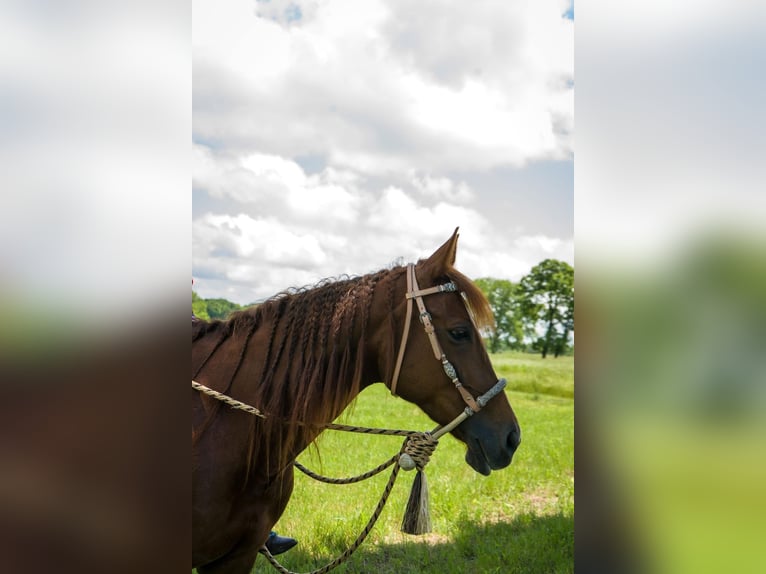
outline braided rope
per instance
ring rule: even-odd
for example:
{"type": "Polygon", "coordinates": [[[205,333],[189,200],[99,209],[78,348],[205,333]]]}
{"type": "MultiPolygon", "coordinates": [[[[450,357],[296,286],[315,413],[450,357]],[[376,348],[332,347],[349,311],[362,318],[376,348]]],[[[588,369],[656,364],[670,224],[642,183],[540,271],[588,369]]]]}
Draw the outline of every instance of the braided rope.
{"type": "Polygon", "coordinates": [[[419,471],[423,471],[439,443],[429,432],[422,432],[410,435],[405,442],[399,463],[406,471],[416,467],[419,471]]]}
{"type": "Polygon", "coordinates": [[[320,482],[331,484],[352,484],[360,482],[378,474],[389,467],[397,461],[399,455],[397,454],[375,468],[358,476],[346,478],[331,478],[320,475],[312,471],[295,460],[294,466],[299,470],[308,476],[320,482]]]}
{"type": "MultiPolygon", "coordinates": [[[[307,574],[326,574],[341,564],[348,560],[364,541],[374,527],[380,516],[387,502],[397,478],[400,466],[396,463],[393,468],[389,479],[378,503],[371,517],[363,530],[349,547],[337,558],[324,566],[307,574]]],[[[282,574],[300,574],[286,569],[274,558],[265,546],[260,551],[272,565],[277,570],[282,574]]]]}
{"type": "Polygon", "coordinates": [[[430,457],[438,445],[438,441],[429,433],[411,433],[406,439],[400,452],[370,471],[357,476],[345,478],[332,478],[318,474],[296,461],[294,464],[296,468],[308,476],[318,481],[330,484],[352,484],[360,482],[378,474],[398,461],[398,465],[405,470],[416,468],[422,471],[430,461],[430,457]]]}
{"type": "Polygon", "coordinates": [[[325,426],[326,429],[340,431],[364,434],[407,437],[419,433],[417,431],[386,429],[362,427],[352,426],[332,423],[325,426]]]}
{"type": "Polygon", "coordinates": [[[260,418],[268,418],[261,411],[254,407],[223,394],[197,382],[192,379],[192,388],[225,403],[233,408],[242,410],[260,418]]]}
{"type": "MultiPolygon", "coordinates": [[[[320,481],[335,484],[348,484],[360,481],[375,475],[393,464],[394,466],[388,482],[374,511],[363,530],[354,541],[339,557],[322,567],[306,574],[326,574],[349,559],[361,545],[375,526],[389,498],[397,478],[400,469],[409,470],[413,468],[417,468],[422,471],[429,461],[438,443],[429,433],[411,433],[405,440],[398,454],[369,472],[359,476],[346,479],[336,479],[324,477],[312,472],[296,461],[295,466],[307,475],[320,481]],[[401,463],[408,456],[413,462],[413,466],[401,463]]],[[[301,574],[287,569],[278,562],[265,546],[260,551],[275,569],[282,574],[301,574]]]]}
{"type": "MultiPolygon", "coordinates": [[[[263,419],[270,417],[255,407],[233,398],[192,380],[192,388],[224,403],[235,409],[241,410],[263,419]]],[[[347,432],[376,435],[397,436],[409,436],[413,434],[417,434],[418,431],[372,428],[330,423],[332,424],[322,425],[325,429],[347,432]]]]}

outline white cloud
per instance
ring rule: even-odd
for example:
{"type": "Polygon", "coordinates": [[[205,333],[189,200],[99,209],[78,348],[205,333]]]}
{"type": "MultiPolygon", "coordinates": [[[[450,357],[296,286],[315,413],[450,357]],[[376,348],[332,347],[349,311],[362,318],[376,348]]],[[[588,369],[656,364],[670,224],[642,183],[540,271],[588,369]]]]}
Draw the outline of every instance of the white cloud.
{"type": "Polygon", "coordinates": [[[573,238],[565,239],[538,234],[531,236],[527,235],[516,238],[513,242],[514,250],[519,253],[524,253],[526,259],[538,262],[544,259],[558,259],[574,265],[574,242],[573,238]]]}
{"type": "Polygon", "coordinates": [[[223,142],[230,148],[289,156],[319,154],[331,164],[377,175],[416,168],[429,171],[520,164],[533,159],[567,156],[571,151],[573,57],[572,53],[573,23],[561,17],[567,3],[551,0],[528,0],[512,2],[480,1],[470,3],[355,0],[345,1],[275,3],[269,7],[243,0],[228,3],[194,2],[194,58],[195,136],[223,142]],[[291,20],[284,15],[295,5],[303,17],[291,20]]]}
{"type": "Polygon", "coordinates": [[[276,190],[272,190],[250,170],[245,168],[240,159],[214,154],[207,146],[193,145],[192,182],[194,187],[203,189],[211,196],[217,198],[223,198],[227,197],[243,203],[255,203],[265,195],[267,199],[272,195],[276,195],[284,188],[280,183],[276,190]]]}
{"type": "Polygon", "coordinates": [[[316,236],[292,232],[281,224],[271,219],[260,219],[241,214],[236,216],[222,215],[207,215],[194,223],[202,238],[208,239],[202,251],[214,256],[251,259],[255,258],[267,264],[303,268],[311,268],[323,264],[327,258],[316,236]]]}
{"type": "Polygon", "coordinates": [[[256,4],[255,10],[257,15],[274,21],[286,26],[299,26],[312,19],[315,15],[320,3],[319,0],[304,0],[300,1],[290,0],[255,0],[256,4]]]}
{"type": "Polygon", "coordinates": [[[487,252],[482,250],[481,252],[471,252],[467,254],[461,254],[461,269],[471,277],[476,278],[488,277],[509,279],[517,281],[531,269],[529,261],[524,259],[522,255],[513,255],[496,251],[487,252]]]}
{"type": "Polygon", "coordinates": [[[258,153],[254,153],[244,157],[241,161],[242,167],[250,171],[257,177],[259,181],[268,186],[275,185],[284,188],[284,191],[299,188],[305,186],[306,181],[306,177],[301,167],[294,162],[275,155],[271,155],[258,153]]]}
{"type": "Polygon", "coordinates": [[[412,180],[413,185],[419,192],[425,196],[437,199],[441,199],[457,203],[467,203],[471,201],[475,198],[475,194],[465,182],[456,183],[447,177],[433,177],[430,175],[422,175],[424,176],[413,175],[412,180]]]}
{"type": "Polygon", "coordinates": [[[214,154],[210,149],[200,145],[194,145],[195,162],[193,185],[218,198],[228,198],[240,203],[263,209],[274,215],[289,216],[324,227],[348,223],[355,220],[359,214],[360,199],[355,192],[353,183],[356,179],[353,174],[331,169],[309,177],[296,162],[276,155],[252,153],[240,159],[214,154]]]}
{"type": "MultiPolygon", "coordinates": [[[[461,236],[457,266],[471,277],[490,276],[517,280],[543,258],[554,257],[572,262],[572,242],[541,235],[513,238],[508,230],[496,228],[471,205],[441,200],[429,205],[434,198],[427,194],[390,186],[379,192],[357,190],[358,180],[335,171],[308,176],[289,162],[271,157],[256,166],[259,174],[285,173],[283,203],[257,209],[267,215],[239,213],[205,214],[193,220],[193,259],[198,291],[205,297],[222,296],[244,303],[267,297],[286,288],[313,284],[323,278],[346,274],[359,275],[382,268],[399,258],[410,262],[429,255],[460,226],[461,236]],[[350,196],[356,216],[339,225],[338,215],[350,196]]],[[[456,189],[451,180],[421,181],[442,191],[456,189]]],[[[226,173],[215,165],[215,156],[208,154],[208,170],[226,173]]],[[[246,197],[239,204],[243,210],[253,205],[246,197]]],[[[221,158],[221,164],[229,165],[229,158],[221,158]]],[[[227,187],[225,174],[220,186],[227,187]]]]}
{"type": "Polygon", "coordinates": [[[518,279],[543,257],[568,252],[567,241],[543,236],[518,241],[518,230],[494,226],[477,207],[483,192],[475,175],[490,168],[516,166],[542,159],[570,157],[573,104],[572,22],[561,17],[569,3],[556,0],[479,1],[473,2],[378,0],[271,1],[233,0],[224,4],[208,1],[194,2],[194,190],[209,195],[205,213],[193,220],[194,266],[200,294],[247,302],[272,295],[283,288],[313,284],[321,278],[374,271],[399,258],[410,262],[430,254],[459,226],[462,232],[457,266],[472,277],[487,276],[518,279]]]}
{"type": "Polygon", "coordinates": [[[483,231],[488,225],[485,218],[474,209],[470,207],[441,202],[432,207],[420,204],[403,190],[396,187],[387,187],[371,206],[366,223],[371,229],[400,237],[405,241],[422,240],[429,249],[435,241],[444,240],[458,225],[466,233],[475,237],[483,235],[483,231]]]}

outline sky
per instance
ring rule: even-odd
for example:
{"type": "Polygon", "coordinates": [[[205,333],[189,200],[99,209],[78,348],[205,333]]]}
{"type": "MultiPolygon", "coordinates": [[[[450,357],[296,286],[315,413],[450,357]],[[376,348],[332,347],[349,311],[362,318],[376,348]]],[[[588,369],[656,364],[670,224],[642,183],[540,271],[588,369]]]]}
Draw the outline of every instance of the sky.
{"type": "Polygon", "coordinates": [[[491,277],[518,280],[544,258],[556,258],[574,264],[573,181],[574,36],[573,3],[555,0],[481,0],[472,2],[391,0],[235,0],[193,2],[192,271],[197,292],[204,298],[223,297],[241,304],[259,301],[287,288],[314,284],[322,278],[366,274],[399,261],[410,262],[429,255],[460,227],[457,267],[472,278],[491,277]]]}

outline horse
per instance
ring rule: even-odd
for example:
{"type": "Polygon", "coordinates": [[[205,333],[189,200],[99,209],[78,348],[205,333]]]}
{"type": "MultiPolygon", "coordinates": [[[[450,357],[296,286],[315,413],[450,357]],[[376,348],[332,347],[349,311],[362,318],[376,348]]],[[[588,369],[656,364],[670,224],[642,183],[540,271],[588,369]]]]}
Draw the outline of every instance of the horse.
{"type": "Polygon", "coordinates": [[[499,385],[481,337],[481,330],[494,324],[491,308],[478,287],[454,267],[458,237],[458,230],[429,257],[409,266],[398,265],[360,277],[323,281],[313,287],[284,291],[258,306],[235,312],[225,321],[193,321],[191,379],[263,411],[265,419],[248,415],[195,390],[192,394],[192,562],[199,574],[243,574],[250,571],[271,530],[285,509],[293,489],[295,459],[369,385],[384,382],[394,394],[418,406],[437,423],[444,426],[469,406],[475,413],[449,433],[466,445],[466,463],[483,476],[508,466],[520,442],[521,432],[517,419],[504,392],[479,409],[472,397],[499,385]],[[422,321],[429,336],[419,332],[422,321]],[[416,299],[419,309],[413,310],[411,300],[416,299]],[[428,294],[428,311],[422,300],[428,294]]]}

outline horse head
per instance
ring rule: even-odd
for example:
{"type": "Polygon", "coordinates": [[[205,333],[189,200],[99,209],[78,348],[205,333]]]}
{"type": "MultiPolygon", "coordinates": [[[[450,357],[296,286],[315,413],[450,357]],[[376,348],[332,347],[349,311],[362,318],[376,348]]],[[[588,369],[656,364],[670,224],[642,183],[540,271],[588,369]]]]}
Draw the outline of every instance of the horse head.
{"type": "Polygon", "coordinates": [[[478,409],[475,399],[486,393],[499,382],[490,361],[480,331],[493,323],[492,312],[482,293],[469,279],[454,268],[458,237],[457,229],[452,237],[429,257],[406,271],[412,275],[409,280],[402,274],[396,293],[409,293],[399,299],[393,310],[393,320],[396,325],[404,325],[410,312],[409,325],[399,341],[401,358],[389,382],[392,392],[415,404],[440,425],[446,425],[464,410],[472,415],[450,432],[467,446],[466,462],[475,470],[484,475],[509,465],[520,442],[520,428],[505,393],[501,392],[478,409]],[[422,294],[417,306],[407,303],[408,298],[417,300],[418,293],[422,294]]]}

